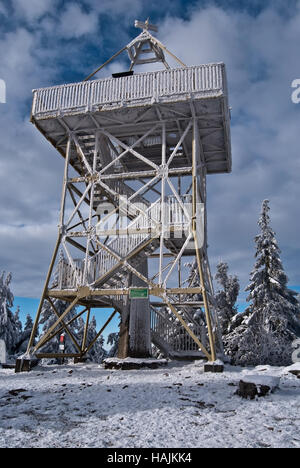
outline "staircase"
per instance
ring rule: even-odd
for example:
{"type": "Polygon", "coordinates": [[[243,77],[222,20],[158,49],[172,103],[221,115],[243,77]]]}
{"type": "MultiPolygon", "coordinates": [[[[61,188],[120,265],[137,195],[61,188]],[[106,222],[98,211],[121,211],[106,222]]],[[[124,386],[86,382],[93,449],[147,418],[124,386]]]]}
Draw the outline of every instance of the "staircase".
{"type": "MultiPolygon", "coordinates": [[[[173,315],[168,315],[166,309],[158,310],[151,306],[151,338],[152,342],[160,351],[165,357],[179,359],[200,359],[205,358],[204,354],[198,349],[196,344],[194,341],[181,325],[180,327],[173,315]]],[[[201,340],[204,331],[203,326],[196,323],[192,323],[191,326],[195,335],[201,340]]]]}
{"type": "Polygon", "coordinates": [[[94,255],[88,259],[85,279],[85,260],[74,260],[73,265],[69,263],[64,259],[60,261],[58,268],[58,274],[59,278],[58,287],[62,289],[77,289],[79,286],[86,285],[93,287],[109,288],[114,287],[121,288],[125,277],[125,269],[128,273],[128,268],[124,267],[123,262],[125,258],[133,268],[141,259],[155,251],[159,245],[158,232],[156,228],[159,222],[160,210],[160,205],[159,201],[149,207],[146,212],[141,214],[128,224],[126,231],[123,235],[117,235],[106,244],[102,244],[99,251],[94,255]]]}
{"type": "MultiPolygon", "coordinates": [[[[132,220],[128,223],[127,227],[115,229],[109,233],[110,241],[98,243],[100,249],[93,256],[89,257],[85,268],[85,259],[81,260],[74,260],[73,264],[69,264],[64,260],[60,267],[60,279],[59,284],[62,289],[75,289],[83,285],[88,285],[92,287],[114,287],[121,288],[123,283],[125,267],[123,265],[124,260],[128,261],[131,266],[139,263],[140,259],[153,253],[158,247],[159,243],[161,216],[161,203],[159,198],[155,203],[152,204],[132,220]]],[[[165,245],[174,251],[178,253],[186,238],[184,234],[187,227],[184,217],[180,213],[180,203],[173,201],[167,205],[168,207],[166,214],[166,229],[170,231],[176,229],[183,235],[179,238],[165,238],[165,245]]],[[[107,228],[100,221],[97,225],[94,237],[95,244],[97,244],[97,240],[105,238],[108,234],[107,228]]],[[[133,210],[135,205],[131,204],[133,210]]]]}
{"type": "MultiPolygon", "coordinates": [[[[116,207],[119,203],[118,195],[128,198],[132,197],[135,193],[135,191],[123,181],[118,179],[106,179],[105,184],[109,187],[110,191],[105,190],[100,184],[95,185],[93,208],[96,212],[98,207],[98,206],[107,196],[116,207]],[[115,192],[117,195],[111,192],[115,192]]],[[[99,138],[101,150],[97,155],[96,160],[96,171],[99,172],[105,167],[109,165],[116,157],[116,152],[113,150],[107,137],[102,134],[99,138]]],[[[93,161],[96,144],[96,137],[92,133],[91,135],[79,136],[78,139],[81,148],[90,166],[93,167],[93,161]]],[[[105,175],[114,174],[117,169],[118,173],[121,167],[122,167],[120,161],[118,161],[105,171],[105,175]]],[[[134,197],[134,202],[144,206],[149,207],[150,205],[149,201],[140,195],[134,197]]]]}

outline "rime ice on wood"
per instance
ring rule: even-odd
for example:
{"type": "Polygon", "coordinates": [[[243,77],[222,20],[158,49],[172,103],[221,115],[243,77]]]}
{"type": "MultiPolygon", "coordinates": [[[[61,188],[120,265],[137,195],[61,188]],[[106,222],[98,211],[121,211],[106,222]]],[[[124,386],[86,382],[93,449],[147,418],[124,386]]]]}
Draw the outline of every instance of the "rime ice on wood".
{"type": "Polygon", "coordinates": [[[206,175],[231,172],[230,125],[225,66],[221,63],[187,67],[157,39],[149,32],[155,29],[147,22],[135,24],[144,31],[83,81],[78,83],[34,90],[32,113],[32,122],[65,159],[65,167],[58,236],[36,320],[36,328],[45,301],[59,299],[66,302],[67,307],[48,329],[40,342],[33,346],[33,340],[29,343],[28,352],[39,354],[40,348],[56,336],[60,328],[68,329],[72,307],[80,304],[84,308],[81,314],[85,319],[82,343],[77,343],[79,349],[73,354],[82,356],[89,350],[88,333],[90,307],[109,308],[115,310],[103,325],[102,331],[118,311],[121,316],[121,332],[119,342],[119,355],[146,357],[151,355],[151,340],[165,355],[189,353],[215,361],[216,349],[222,349],[219,339],[207,253],[206,200],[206,175]],[[127,51],[130,59],[130,70],[104,79],[88,80],[123,51],[127,51]],[[199,282],[195,285],[191,285],[183,259],[196,260],[199,282]],[[150,64],[158,61],[165,69],[153,72],[137,73],[133,69],[140,64],[150,64]],[[150,296],[140,300],[129,296],[131,286],[147,287],[150,296]],[[195,311],[203,311],[203,322],[201,326],[194,319],[195,311]],[[170,68],[166,57],[172,57],[180,68],[170,68]],[[53,281],[52,272],[56,266],[58,273],[53,281]],[[64,254],[57,258],[60,247],[64,254]]]}

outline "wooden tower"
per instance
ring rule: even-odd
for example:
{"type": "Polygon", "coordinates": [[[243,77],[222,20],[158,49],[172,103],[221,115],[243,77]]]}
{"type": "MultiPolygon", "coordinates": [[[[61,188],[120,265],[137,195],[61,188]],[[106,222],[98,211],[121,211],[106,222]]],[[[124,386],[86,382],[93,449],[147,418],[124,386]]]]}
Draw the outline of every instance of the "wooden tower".
{"type": "Polygon", "coordinates": [[[64,330],[69,335],[78,352],[69,356],[83,358],[95,342],[87,343],[86,335],[79,344],[70,331],[68,314],[75,304],[83,306],[78,314],[85,318],[87,332],[91,308],[112,308],[113,312],[101,329],[98,337],[117,311],[121,316],[119,357],[150,357],[152,342],[165,356],[178,357],[189,355],[206,357],[208,361],[215,361],[217,351],[222,349],[214,306],[214,296],[207,254],[206,175],[231,172],[230,123],[225,68],[223,63],[187,67],[149,32],[157,30],[155,26],[137,21],[135,25],[143,30],[141,34],[82,82],[34,90],[31,121],[65,159],[58,235],[28,348],[25,358],[58,356],[43,353],[43,346],[64,330]],[[89,79],[123,51],[129,52],[130,70],[102,79],[89,79]],[[33,344],[44,301],[50,302],[56,320],[38,343],[33,344]],[[163,70],[135,73],[136,65],[161,62],[163,70]],[[55,298],[65,301],[66,309],[61,315],[55,308],[55,298]],[[171,68],[165,59],[167,55],[177,61],[179,68],[171,68]]]}

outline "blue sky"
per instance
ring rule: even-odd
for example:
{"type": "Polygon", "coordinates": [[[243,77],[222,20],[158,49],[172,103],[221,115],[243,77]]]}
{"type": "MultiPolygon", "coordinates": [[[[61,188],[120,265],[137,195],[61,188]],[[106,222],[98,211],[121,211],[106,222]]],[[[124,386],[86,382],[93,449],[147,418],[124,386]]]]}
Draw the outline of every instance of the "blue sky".
{"type": "MultiPolygon", "coordinates": [[[[254,262],[254,237],[258,231],[257,221],[263,199],[270,199],[272,226],[276,232],[284,267],[292,285],[300,285],[299,262],[300,247],[299,243],[300,221],[299,211],[300,185],[299,131],[300,125],[300,106],[291,102],[291,82],[300,76],[299,48],[300,38],[300,4],[299,0],[255,1],[166,0],[162,1],[128,0],[0,0],[0,79],[5,80],[7,87],[7,103],[0,105],[0,269],[13,273],[12,289],[23,312],[36,310],[36,301],[21,298],[39,297],[55,241],[62,180],[62,160],[29,122],[32,89],[57,84],[81,80],[139,33],[134,27],[134,19],[149,19],[159,26],[158,38],[188,65],[224,61],[227,68],[230,104],[232,108],[232,144],[233,172],[229,174],[208,177],[208,210],[209,254],[213,274],[218,260],[228,261],[230,273],[239,275],[241,285],[240,304],[245,302],[245,290],[254,262]]],[[[124,68],[128,63],[125,56],[106,69],[107,74],[124,68]]]]}

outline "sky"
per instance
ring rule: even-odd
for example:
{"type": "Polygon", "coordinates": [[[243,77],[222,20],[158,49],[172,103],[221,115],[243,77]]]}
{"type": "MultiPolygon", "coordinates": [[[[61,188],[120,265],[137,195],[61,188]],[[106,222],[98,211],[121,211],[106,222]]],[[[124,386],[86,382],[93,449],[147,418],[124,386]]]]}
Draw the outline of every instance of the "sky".
{"type": "MultiPolygon", "coordinates": [[[[0,0],[0,83],[6,83],[6,103],[2,102],[0,85],[0,269],[13,274],[12,289],[16,298],[15,304],[27,309],[35,306],[40,295],[56,237],[63,171],[63,160],[29,121],[32,96],[32,89],[82,80],[140,32],[134,28],[134,19],[144,20],[148,17],[159,29],[158,38],[188,66],[221,61],[226,65],[229,88],[229,99],[232,110],[231,132],[233,165],[231,174],[214,175],[208,176],[208,231],[210,263],[213,275],[220,260],[228,263],[230,273],[238,275],[241,285],[240,305],[245,303],[245,290],[254,262],[254,237],[258,232],[257,221],[263,199],[270,199],[272,226],[276,233],[283,263],[291,287],[300,286],[299,256],[300,252],[299,234],[300,160],[299,136],[300,124],[300,104],[293,104],[291,83],[300,77],[299,47],[300,39],[300,0],[251,1],[169,0],[160,1],[130,0],[0,0]]],[[[125,66],[126,56],[122,62],[117,62],[107,69],[108,74],[125,66]]]]}

